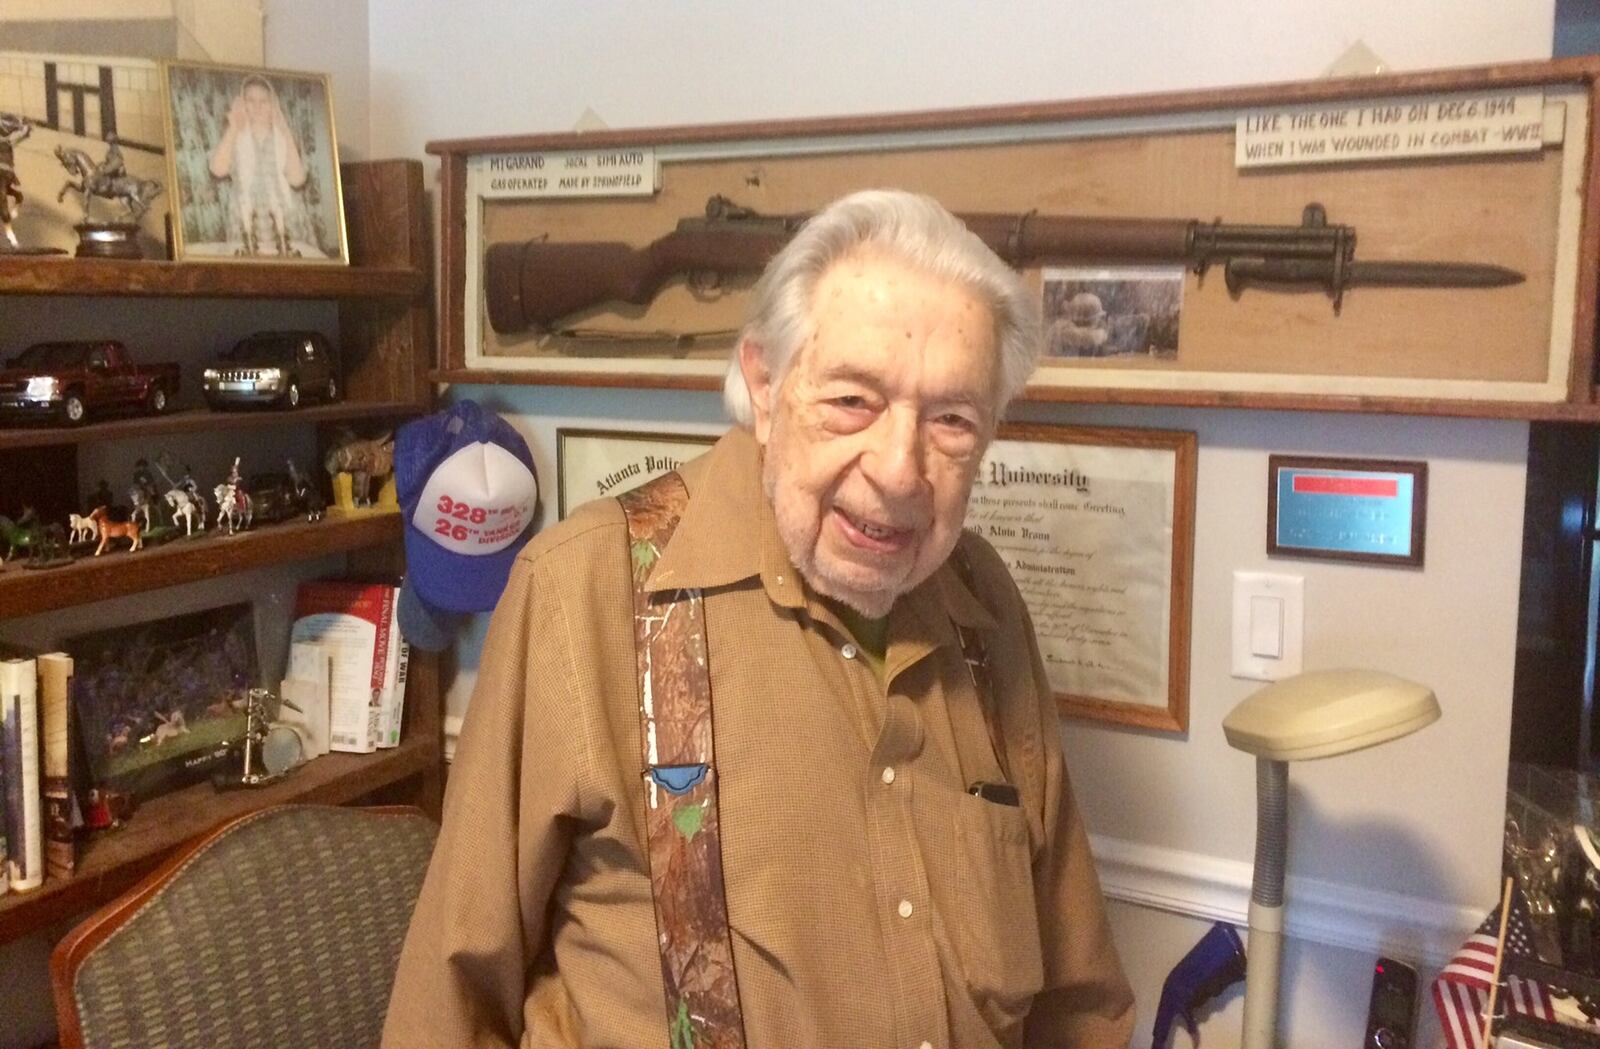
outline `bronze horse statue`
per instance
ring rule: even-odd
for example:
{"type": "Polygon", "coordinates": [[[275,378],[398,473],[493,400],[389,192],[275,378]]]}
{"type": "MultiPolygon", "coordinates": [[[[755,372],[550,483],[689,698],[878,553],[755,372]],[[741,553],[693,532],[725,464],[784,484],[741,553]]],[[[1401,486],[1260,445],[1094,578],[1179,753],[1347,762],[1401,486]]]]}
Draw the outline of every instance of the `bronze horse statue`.
{"type": "Polygon", "coordinates": [[[344,471],[352,474],[352,498],[356,506],[371,505],[370,483],[373,477],[383,478],[394,471],[394,441],[390,432],[373,439],[360,439],[346,430],[324,458],[324,466],[331,478],[344,471]]]}
{"type": "Polygon", "coordinates": [[[156,196],[162,192],[162,182],[152,179],[142,179],[126,174],[119,146],[114,136],[109,138],[106,159],[97,165],[84,150],[58,145],[53,152],[70,176],[57,195],[59,203],[70,190],[80,194],[82,209],[87,222],[91,201],[95,198],[120,201],[124,207],[127,221],[138,223],[156,196]]]}

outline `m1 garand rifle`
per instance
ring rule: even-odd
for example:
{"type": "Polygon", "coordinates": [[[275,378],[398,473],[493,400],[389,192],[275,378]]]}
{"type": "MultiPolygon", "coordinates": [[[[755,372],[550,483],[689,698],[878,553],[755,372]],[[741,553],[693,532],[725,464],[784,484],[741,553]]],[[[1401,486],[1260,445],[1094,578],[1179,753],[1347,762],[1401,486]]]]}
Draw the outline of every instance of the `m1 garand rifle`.
{"type": "MultiPolygon", "coordinates": [[[[1356,228],[1329,223],[1322,205],[1307,204],[1299,226],[1222,223],[1197,220],[1044,215],[1034,211],[1018,214],[961,214],[956,216],[997,255],[1015,268],[1048,261],[1080,261],[1113,264],[1183,263],[1202,278],[1212,266],[1222,266],[1228,291],[1236,297],[1248,286],[1317,287],[1327,291],[1337,314],[1350,287],[1491,288],[1521,283],[1525,275],[1505,267],[1484,263],[1356,260],[1356,228]]],[[[804,215],[767,216],[718,195],[709,199],[703,217],[683,218],[672,232],[641,248],[619,242],[557,243],[542,239],[491,244],[485,256],[485,288],[490,324],[500,334],[550,330],[562,317],[610,301],[646,306],[668,280],[683,275],[697,293],[717,289],[729,277],[758,274],[810,216],[804,215]]]]}

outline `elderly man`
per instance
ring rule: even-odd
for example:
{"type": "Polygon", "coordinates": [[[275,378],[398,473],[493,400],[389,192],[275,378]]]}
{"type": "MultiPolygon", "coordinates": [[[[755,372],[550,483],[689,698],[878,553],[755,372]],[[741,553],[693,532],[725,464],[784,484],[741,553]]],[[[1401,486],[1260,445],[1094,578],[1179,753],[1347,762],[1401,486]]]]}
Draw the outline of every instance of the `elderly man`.
{"type": "Polygon", "coordinates": [[[451,779],[444,826],[402,957],[384,1039],[387,1046],[856,1047],[1124,1046],[1130,1037],[1133,1003],[1111,941],[1083,826],[1062,765],[1056,712],[1023,602],[996,553],[962,528],[971,483],[1003,409],[1031,371],[1040,341],[1037,308],[1014,274],[933,200],[898,192],[860,192],[816,215],[766,269],[725,387],[737,427],[672,482],[652,482],[643,496],[591,503],[527,545],[496,610],[451,779]],[[710,694],[688,701],[705,756],[673,764],[672,688],[699,672],[710,694]],[[636,637],[675,620],[684,629],[638,658],[636,637]]]}

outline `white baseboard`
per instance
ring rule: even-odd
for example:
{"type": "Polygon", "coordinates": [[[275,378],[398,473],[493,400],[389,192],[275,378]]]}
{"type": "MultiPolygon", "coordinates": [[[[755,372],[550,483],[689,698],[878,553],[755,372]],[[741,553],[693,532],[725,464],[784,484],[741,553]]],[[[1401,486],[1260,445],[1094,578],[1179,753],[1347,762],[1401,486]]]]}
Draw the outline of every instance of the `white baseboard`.
{"type": "MultiPolygon", "coordinates": [[[[1440,968],[1488,913],[1485,909],[1290,875],[1286,889],[1286,932],[1291,938],[1353,950],[1369,955],[1383,954],[1440,968]]],[[[1246,923],[1252,871],[1249,863],[1095,835],[1091,843],[1103,889],[1107,898],[1207,921],[1222,921],[1243,927],[1246,923]]]]}

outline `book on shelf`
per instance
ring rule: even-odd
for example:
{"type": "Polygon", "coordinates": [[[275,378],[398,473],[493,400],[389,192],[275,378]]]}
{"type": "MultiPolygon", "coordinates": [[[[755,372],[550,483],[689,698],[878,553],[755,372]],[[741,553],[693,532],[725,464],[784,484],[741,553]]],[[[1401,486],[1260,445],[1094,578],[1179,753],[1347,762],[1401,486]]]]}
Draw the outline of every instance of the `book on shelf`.
{"type": "Polygon", "coordinates": [[[0,748],[5,751],[8,840],[8,875],[12,891],[24,891],[39,887],[44,878],[43,823],[41,810],[37,667],[35,659],[7,659],[0,663],[0,748]]]}
{"type": "Polygon", "coordinates": [[[291,645],[309,643],[325,647],[332,662],[329,693],[329,746],[332,751],[367,753],[398,744],[403,685],[401,640],[396,617],[398,590],[392,584],[343,581],[314,581],[301,584],[297,594],[291,645]]]}
{"type": "Polygon", "coordinates": [[[37,658],[40,723],[43,735],[43,775],[42,784],[46,870],[49,877],[68,877],[74,873],[77,863],[74,810],[70,691],[73,672],[73,658],[64,652],[51,652],[37,658]]]}
{"type": "Polygon", "coordinates": [[[291,642],[288,672],[280,687],[280,696],[285,702],[278,712],[278,720],[295,729],[300,736],[305,756],[308,760],[330,752],[330,699],[332,684],[334,654],[330,647],[310,641],[291,642]]]}
{"type": "MultiPolygon", "coordinates": [[[[409,667],[410,653],[410,643],[401,636],[396,616],[395,625],[395,637],[400,640],[396,647],[398,655],[398,663],[390,715],[387,725],[388,732],[386,745],[390,747],[397,746],[401,737],[404,703],[404,696],[409,667]]],[[[395,609],[398,610],[398,596],[395,609]]]]}
{"type": "Polygon", "coordinates": [[[8,771],[5,746],[0,738],[0,896],[7,894],[10,888],[8,873],[6,867],[9,854],[9,830],[10,824],[9,807],[7,803],[8,794],[8,771]]]}

